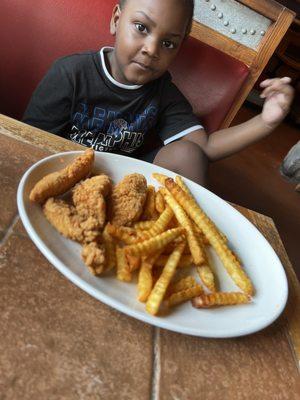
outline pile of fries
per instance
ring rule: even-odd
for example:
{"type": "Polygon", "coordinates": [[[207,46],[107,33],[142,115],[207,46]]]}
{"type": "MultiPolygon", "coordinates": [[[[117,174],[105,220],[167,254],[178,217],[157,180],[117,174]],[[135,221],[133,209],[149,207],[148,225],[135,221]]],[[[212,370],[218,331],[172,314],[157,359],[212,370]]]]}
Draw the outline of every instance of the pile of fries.
{"type": "Polygon", "coordinates": [[[238,258],[228,246],[226,238],[199,206],[181,178],[177,176],[174,180],[162,174],[154,173],[152,176],[162,185],[156,192],[154,186],[148,186],[147,200],[140,220],[131,227],[107,224],[104,230],[109,268],[116,266],[116,275],[119,280],[129,282],[133,279],[134,274],[138,273],[137,294],[138,300],[146,303],[147,312],[154,315],[180,303],[190,300],[195,307],[200,308],[224,305],[232,305],[248,303],[254,291],[252,283],[244,271],[238,258]],[[217,287],[216,280],[207,255],[207,246],[212,246],[231,278],[242,292],[219,292],[217,287]],[[180,279],[176,275],[183,269],[192,273],[180,279]],[[200,279],[198,283],[192,274],[195,268],[200,279]]]}

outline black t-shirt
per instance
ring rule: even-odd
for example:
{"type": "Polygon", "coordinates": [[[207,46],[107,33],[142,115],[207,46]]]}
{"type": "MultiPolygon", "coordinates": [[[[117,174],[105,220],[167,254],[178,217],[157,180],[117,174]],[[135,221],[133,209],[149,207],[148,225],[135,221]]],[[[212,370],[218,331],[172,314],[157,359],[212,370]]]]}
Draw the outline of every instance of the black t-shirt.
{"type": "Polygon", "coordinates": [[[114,80],[106,68],[105,52],[112,50],[106,46],[101,51],[76,54],[59,59],[54,63],[33,94],[31,100],[23,117],[24,122],[69,139],[98,151],[107,151],[125,154],[140,154],[157,146],[160,141],[166,144],[202,127],[188,102],[171,80],[171,75],[167,72],[160,78],[141,86],[135,85],[124,85],[114,80]]]}

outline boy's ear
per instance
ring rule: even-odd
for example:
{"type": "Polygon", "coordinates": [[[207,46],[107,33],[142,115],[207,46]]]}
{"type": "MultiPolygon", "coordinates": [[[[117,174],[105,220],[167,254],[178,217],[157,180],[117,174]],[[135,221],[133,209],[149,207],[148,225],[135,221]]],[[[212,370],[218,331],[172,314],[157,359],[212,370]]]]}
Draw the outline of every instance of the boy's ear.
{"type": "Polygon", "coordinates": [[[114,37],[116,34],[117,28],[119,21],[121,13],[120,5],[116,4],[113,10],[111,19],[110,24],[110,32],[114,37]]]}

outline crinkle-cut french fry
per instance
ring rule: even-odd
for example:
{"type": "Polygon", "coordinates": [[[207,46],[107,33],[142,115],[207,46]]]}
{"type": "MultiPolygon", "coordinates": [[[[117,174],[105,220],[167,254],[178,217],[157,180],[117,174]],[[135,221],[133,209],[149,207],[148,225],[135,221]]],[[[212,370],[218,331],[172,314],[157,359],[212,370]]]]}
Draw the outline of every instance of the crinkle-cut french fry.
{"type": "Polygon", "coordinates": [[[162,214],[160,216],[152,227],[148,230],[142,233],[144,234],[140,236],[144,240],[150,239],[150,238],[158,235],[166,230],[170,222],[174,215],[173,211],[170,207],[166,207],[162,214]]]}
{"type": "Polygon", "coordinates": [[[183,190],[191,196],[192,196],[192,194],[190,190],[189,190],[181,176],[177,175],[175,178],[175,181],[181,188],[183,190]]]}
{"type": "Polygon", "coordinates": [[[125,252],[129,254],[135,255],[139,255],[144,256],[162,250],[167,244],[171,242],[177,237],[185,233],[185,228],[176,228],[172,229],[166,231],[155,237],[140,243],[129,245],[125,247],[125,252]]]}
{"type": "Polygon", "coordinates": [[[165,180],[168,179],[168,176],[164,175],[165,174],[156,173],[152,173],[152,177],[156,180],[163,185],[165,184],[165,180]]]}
{"type": "MultiPolygon", "coordinates": [[[[175,181],[181,188],[183,190],[195,200],[195,199],[191,192],[186,185],[181,177],[177,175],[175,178],[175,181]]],[[[209,243],[209,242],[203,233],[197,225],[192,221],[193,227],[194,227],[198,238],[198,235],[201,235],[202,240],[205,245],[208,245],[209,243]]],[[[217,228],[220,234],[226,243],[228,241],[226,236],[217,228]]],[[[212,222],[214,225],[213,221],[212,222]]]]}
{"type": "Polygon", "coordinates": [[[152,221],[148,220],[150,221],[140,221],[135,223],[134,225],[134,229],[139,230],[147,230],[151,229],[151,228],[155,223],[157,221],[151,220],[152,221]]]}
{"type": "Polygon", "coordinates": [[[131,272],[133,272],[139,269],[141,265],[141,258],[138,256],[131,255],[129,254],[125,254],[126,256],[127,261],[129,270],[131,272]]]}
{"type": "Polygon", "coordinates": [[[202,241],[203,245],[207,246],[208,245],[210,244],[208,240],[201,230],[200,229],[195,223],[196,222],[192,221],[193,228],[197,238],[202,241]]]}
{"type": "Polygon", "coordinates": [[[106,261],[106,257],[105,246],[101,243],[91,242],[91,243],[83,245],[82,251],[81,254],[83,260],[86,265],[91,273],[96,276],[101,275],[104,270],[106,261]]]}
{"type": "Polygon", "coordinates": [[[120,227],[109,223],[105,226],[107,227],[107,232],[112,236],[117,239],[122,241],[126,244],[131,244],[136,243],[137,239],[137,236],[133,236],[133,235],[128,233],[128,231],[124,229],[126,227],[120,227]]]}
{"type": "Polygon", "coordinates": [[[137,239],[136,239],[135,243],[141,242],[147,239],[148,237],[148,235],[145,235],[145,232],[148,232],[148,230],[136,230],[136,235],[137,239]]]}
{"type": "Polygon", "coordinates": [[[173,277],[176,271],[177,266],[184,249],[186,243],[182,243],[178,245],[170,256],[167,263],[164,268],[161,275],[157,281],[147,301],[146,305],[146,309],[150,314],[155,315],[157,314],[161,303],[164,297],[169,284],[173,277]]]}
{"type": "MultiPolygon", "coordinates": [[[[169,229],[181,226],[178,221],[175,215],[174,216],[171,220],[168,227],[169,229]]],[[[159,190],[159,191],[165,199],[165,195],[170,195],[170,193],[165,187],[161,187],[159,190]]]]}
{"type": "Polygon", "coordinates": [[[150,294],[153,287],[153,283],[154,283],[152,272],[153,266],[160,253],[157,254],[152,256],[144,257],[143,257],[138,277],[138,300],[142,302],[146,302],[150,294]]]}
{"type": "Polygon", "coordinates": [[[204,257],[204,263],[196,269],[204,285],[212,292],[216,292],[217,290],[215,278],[214,274],[209,263],[209,262],[206,251],[205,246],[202,240],[202,236],[198,236],[198,242],[202,249],[204,257]]]}
{"type": "Polygon", "coordinates": [[[167,296],[169,296],[173,294],[187,289],[193,287],[197,285],[197,281],[196,280],[193,276],[190,275],[183,278],[182,278],[175,282],[170,284],[167,291],[167,296]]]}
{"type": "Polygon", "coordinates": [[[226,245],[228,243],[228,239],[224,233],[217,228],[215,229],[218,229],[219,233],[223,240],[226,245]]]}
{"type": "Polygon", "coordinates": [[[118,246],[116,248],[117,269],[117,279],[127,282],[131,281],[132,277],[132,275],[129,270],[129,268],[125,254],[124,250],[125,249],[118,246]]]}
{"type": "MultiPolygon", "coordinates": [[[[175,238],[175,240],[167,245],[166,246],[163,251],[163,254],[166,255],[170,255],[176,246],[181,240],[176,240],[175,238]]],[[[188,246],[186,246],[183,253],[185,255],[191,255],[190,250],[188,246]]]]}
{"type": "Polygon", "coordinates": [[[182,303],[188,300],[190,300],[202,294],[203,293],[203,289],[200,285],[196,285],[196,286],[191,287],[175,293],[170,296],[167,300],[166,302],[169,307],[182,303]]]}
{"type": "MultiPolygon", "coordinates": [[[[193,195],[186,185],[181,177],[177,175],[175,178],[175,181],[181,188],[183,190],[192,198],[196,201],[193,195]]],[[[226,236],[217,228],[221,236],[224,240],[226,242],[228,241],[226,236]]],[[[203,234],[198,227],[197,227],[202,234],[203,234]]],[[[213,221],[211,222],[215,225],[213,222],[213,221]]],[[[209,243],[204,243],[207,244],[209,243]]]]}
{"type": "Polygon", "coordinates": [[[118,226],[118,229],[122,232],[124,232],[131,236],[136,236],[136,229],[131,227],[123,226],[118,226]]]}
{"type": "Polygon", "coordinates": [[[141,219],[143,220],[156,219],[158,215],[156,210],[155,201],[155,187],[151,185],[148,185],[147,188],[147,195],[145,204],[141,219]]]}
{"type": "MultiPolygon", "coordinates": [[[[184,191],[196,202],[196,201],[193,195],[186,185],[181,177],[177,175],[175,178],[175,181],[180,188],[184,191]]],[[[226,243],[228,242],[227,238],[215,225],[213,221],[211,221],[214,225],[220,234],[220,235],[226,243]]],[[[197,227],[202,234],[204,233],[197,227]]],[[[206,242],[206,240],[203,241],[206,242]]],[[[209,244],[207,243],[206,243],[204,244],[209,244]]]]}
{"type": "Polygon", "coordinates": [[[157,197],[158,191],[156,191],[155,187],[154,189],[154,209],[153,211],[154,219],[157,219],[161,213],[161,212],[158,211],[156,207],[157,203],[157,197]]]}
{"type": "Polygon", "coordinates": [[[182,227],[183,226],[186,230],[186,235],[191,254],[192,254],[194,263],[197,265],[203,264],[205,260],[202,248],[201,248],[194,232],[192,224],[189,218],[181,206],[177,202],[173,197],[168,194],[164,195],[167,204],[171,208],[175,215],[175,216],[182,227]]]}
{"type": "Polygon", "coordinates": [[[236,259],[238,263],[242,264],[241,260],[235,252],[231,250],[231,251],[233,255],[236,259]]]}
{"type": "Polygon", "coordinates": [[[156,209],[159,214],[160,214],[164,211],[165,207],[165,203],[162,193],[158,191],[157,193],[156,191],[155,203],[156,209]]]}
{"type": "Polygon", "coordinates": [[[178,202],[195,222],[203,232],[215,250],[222,262],[225,268],[235,283],[247,294],[252,295],[254,290],[253,285],[238,261],[231,251],[227,246],[219,232],[213,223],[196,202],[196,201],[181,189],[173,180],[169,178],[165,182],[167,188],[172,194],[178,202]]]}
{"type": "Polygon", "coordinates": [[[225,268],[237,286],[247,294],[251,296],[254,292],[254,289],[252,283],[246,273],[243,269],[241,265],[235,256],[231,251],[225,244],[224,242],[219,242],[214,238],[212,238],[212,245],[222,262],[225,268]]]}
{"type": "Polygon", "coordinates": [[[153,284],[152,268],[153,266],[145,260],[143,260],[141,264],[141,267],[139,271],[138,280],[138,300],[141,302],[146,302],[151,292],[153,284]]]}
{"type": "Polygon", "coordinates": [[[205,213],[198,204],[195,199],[184,191],[170,178],[165,180],[166,187],[170,192],[178,203],[181,205],[190,217],[198,226],[203,233],[207,236],[207,233],[214,234],[221,242],[222,238],[219,231],[209,217],[205,213]]]}
{"type": "MultiPolygon", "coordinates": [[[[165,193],[169,193],[165,186],[161,186],[158,188],[158,191],[163,197],[165,193]]],[[[168,178],[166,175],[164,179],[163,177],[163,182],[165,182],[168,178]]]]}
{"type": "MultiPolygon", "coordinates": [[[[183,232],[185,233],[181,235],[174,239],[173,243],[175,244],[173,245],[181,244],[179,243],[185,242],[186,244],[186,232],[183,232]]],[[[183,255],[184,254],[190,254],[189,248],[186,253],[185,251],[187,247],[188,249],[188,247],[187,245],[184,249],[183,255]]],[[[179,228],[184,228],[180,226],[179,226],[179,228]]]]}
{"type": "Polygon", "coordinates": [[[105,268],[107,271],[112,269],[116,267],[116,251],[115,244],[112,237],[111,236],[108,232],[107,226],[106,225],[104,229],[102,235],[106,253],[106,264],[105,268]]]}
{"type": "MultiPolygon", "coordinates": [[[[160,187],[158,191],[164,196],[166,195],[170,195],[170,194],[169,190],[165,187],[160,187]]],[[[164,185],[165,183],[167,180],[167,179],[171,179],[172,178],[168,178],[167,175],[164,179],[164,185]]]]}
{"type": "MultiPolygon", "coordinates": [[[[193,260],[192,255],[188,254],[190,255],[183,254],[178,264],[178,268],[185,268],[189,267],[193,264],[193,260]]],[[[156,261],[155,260],[155,265],[160,267],[164,267],[168,259],[168,255],[160,255],[156,261]]]]}
{"type": "Polygon", "coordinates": [[[244,293],[238,292],[217,292],[210,294],[203,294],[198,297],[194,298],[192,302],[193,306],[197,308],[206,308],[215,306],[236,305],[241,304],[245,304],[250,302],[251,298],[250,296],[244,293]]]}
{"type": "Polygon", "coordinates": [[[203,265],[199,267],[197,267],[197,271],[203,283],[211,292],[215,292],[217,291],[216,287],[215,278],[213,273],[212,270],[209,265],[203,265]]]}
{"type": "MultiPolygon", "coordinates": [[[[175,178],[175,182],[176,182],[178,186],[180,186],[182,190],[183,190],[196,201],[192,193],[186,185],[181,177],[182,176],[177,175],[175,178]]],[[[226,243],[228,242],[228,240],[224,233],[219,230],[221,229],[218,229],[213,221],[211,221],[214,225],[226,243]]],[[[203,243],[208,244],[207,238],[206,240],[205,238],[203,243]],[[207,243],[204,243],[206,242],[207,240],[207,243]]],[[[200,233],[205,237],[199,228],[197,227],[200,233]]]]}

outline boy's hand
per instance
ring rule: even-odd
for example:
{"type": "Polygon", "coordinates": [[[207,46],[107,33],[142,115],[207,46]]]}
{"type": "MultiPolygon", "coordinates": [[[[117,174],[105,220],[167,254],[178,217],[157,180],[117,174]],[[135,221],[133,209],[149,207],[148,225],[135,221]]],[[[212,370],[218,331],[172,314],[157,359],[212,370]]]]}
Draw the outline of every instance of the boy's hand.
{"type": "Polygon", "coordinates": [[[285,117],[288,114],[290,107],[294,94],[294,90],[290,83],[292,78],[286,77],[280,78],[268,79],[261,82],[260,85],[264,89],[259,97],[261,97],[266,99],[263,106],[262,115],[263,122],[269,127],[273,128],[277,126],[285,117]]]}

